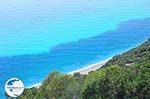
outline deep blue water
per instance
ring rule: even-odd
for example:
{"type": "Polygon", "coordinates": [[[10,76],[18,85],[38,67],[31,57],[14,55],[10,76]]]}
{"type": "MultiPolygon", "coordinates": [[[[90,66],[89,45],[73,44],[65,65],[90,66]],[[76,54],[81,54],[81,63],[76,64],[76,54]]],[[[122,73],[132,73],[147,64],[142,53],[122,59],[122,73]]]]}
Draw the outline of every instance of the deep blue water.
{"type": "Polygon", "coordinates": [[[127,21],[119,24],[116,30],[108,31],[105,32],[93,37],[91,37],[84,39],[79,40],[75,42],[71,42],[58,45],[50,49],[49,52],[46,52],[42,54],[30,55],[21,55],[9,57],[1,57],[0,60],[0,97],[4,97],[4,84],[6,80],[12,77],[17,77],[21,79],[24,83],[26,87],[31,85],[42,81],[51,71],[55,70],[59,71],[63,73],[66,73],[80,68],[107,58],[109,58],[119,53],[127,50],[139,45],[140,44],[150,37],[150,19],[146,18],[148,19],[143,19],[127,21]]]}

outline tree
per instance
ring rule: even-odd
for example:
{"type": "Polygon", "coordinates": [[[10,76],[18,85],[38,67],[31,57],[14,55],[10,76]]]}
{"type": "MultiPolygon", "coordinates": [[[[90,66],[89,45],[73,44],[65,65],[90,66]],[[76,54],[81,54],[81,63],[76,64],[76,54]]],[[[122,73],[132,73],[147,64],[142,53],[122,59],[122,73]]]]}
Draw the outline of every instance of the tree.
{"type": "MultiPolygon", "coordinates": [[[[100,77],[95,79],[89,82],[92,82],[85,85],[83,92],[82,90],[82,98],[85,99],[123,99],[149,99],[150,97],[150,61],[145,61],[144,59],[144,62],[140,63],[128,68],[113,66],[106,68],[105,68],[101,71],[102,70],[96,71],[100,73],[101,75],[103,71],[103,75],[99,76],[97,72],[96,75],[100,77]]],[[[95,78],[92,73],[88,76],[92,76],[95,78]]],[[[90,80],[88,79],[92,77],[87,77],[86,81],[87,80],[90,80]]]]}

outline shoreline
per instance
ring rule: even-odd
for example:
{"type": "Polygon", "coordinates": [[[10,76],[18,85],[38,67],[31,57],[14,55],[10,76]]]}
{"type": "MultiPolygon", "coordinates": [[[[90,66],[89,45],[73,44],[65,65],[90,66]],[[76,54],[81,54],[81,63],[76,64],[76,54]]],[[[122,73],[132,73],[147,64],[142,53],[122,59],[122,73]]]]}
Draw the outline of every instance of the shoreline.
{"type": "Polygon", "coordinates": [[[73,73],[78,73],[87,75],[89,72],[94,71],[95,71],[100,68],[108,62],[111,58],[107,58],[109,59],[103,60],[98,62],[87,66],[80,69],[75,70],[66,74],[71,75],[75,74],[73,73]]]}
{"type": "Polygon", "coordinates": [[[42,84],[43,83],[38,83],[34,84],[30,86],[26,87],[27,89],[34,88],[38,88],[39,89],[42,84]]]}
{"type": "MultiPolygon", "coordinates": [[[[108,58],[104,60],[102,60],[93,64],[90,65],[90,64],[86,66],[85,66],[82,68],[72,71],[68,73],[65,74],[72,75],[75,73],[86,74],[87,75],[90,71],[94,71],[100,68],[104,65],[110,60],[114,57],[113,56],[120,54],[121,54],[129,50],[141,45],[141,44],[147,40],[146,38],[144,41],[134,45],[135,46],[130,47],[125,50],[121,50],[123,51],[117,53],[114,55],[111,56],[113,57],[108,58]]],[[[40,83],[33,84],[33,85],[25,87],[28,89],[33,88],[38,88],[42,85],[41,81],[40,83]]]]}
{"type": "MultiPolygon", "coordinates": [[[[104,60],[103,60],[93,64],[85,66],[85,67],[72,71],[66,74],[69,75],[73,75],[74,73],[78,73],[86,75],[90,72],[93,71],[95,71],[100,68],[104,65],[111,59],[113,58],[109,58],[104,60]]],[[[39,87],[43,84],[41,83],[36,83],[38,84],[34,84],[28,87],[26,87],[27,89],[34,88],[38,88],[39,90],[39,87]]]]}
{"type": "MultiPolygon", "coordinates": [[[[74,73],[78,73],[87,75],[89,72],[94,71],[100,68],[104,65],[110,60],[114,57],[113,56],[116,56],[114,55],[111,56],[113,57],[108,58],[104,60],[102,60],[98,62],[91,64],[88,65],[76,70],[66,73],[68,75],[73,75],[74,73]]],[[[121,53],[116,53],[116,55],[124,53],[125,52],[131,49],[141,45],[144,41],[147,41],[145,40],[141,43],[139,43],[132,47],[128,48],[127,49],[120,52],[121,53]]],[[[39,83],[37,83],[30,86],[26,87],[27,89],[34,88],[38,88],[39,89],[42,84],[41,82],[39,83]]]]}

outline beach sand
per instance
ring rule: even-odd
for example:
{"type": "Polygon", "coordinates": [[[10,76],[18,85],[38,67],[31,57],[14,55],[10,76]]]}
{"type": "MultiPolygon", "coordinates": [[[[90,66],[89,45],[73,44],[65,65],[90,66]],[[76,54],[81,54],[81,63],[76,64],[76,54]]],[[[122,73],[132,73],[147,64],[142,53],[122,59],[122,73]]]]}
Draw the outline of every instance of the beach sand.
{"type": "Polygon", "coordinates": [[[38,83],[33,85],[25,88],[28,88],[26,89],[34,88],[38,88],[39,89],[42,84],[43,83],[38,83]]]}
{"type": "Polygon", "coordinates": [[[81,69],[70,72],[67,74],[73,75],[74,73],[78,73],[87,75],[89,72],[94,71],[100,68],[107,63],[110,59],[106,59],[106,60],[101,61],[90,65],[86,67],[82,68],[81,69]]]}
{"type": "MultiPolygon", "coordinates": [[[[95,71],[100,68],[108,62],[111,58],[104,60],[90,65],[80,69],[67,73],[69,75],[73,75],[74,73],[78,73],[86,75],[90,72],[93,71],[95,71]]],[[[31,86],[27,87],[29,89],[35,87],[35,88],[39,88],[42,84],[40,83],[36,83],[38,84],[35,84],[31,86]]]]}

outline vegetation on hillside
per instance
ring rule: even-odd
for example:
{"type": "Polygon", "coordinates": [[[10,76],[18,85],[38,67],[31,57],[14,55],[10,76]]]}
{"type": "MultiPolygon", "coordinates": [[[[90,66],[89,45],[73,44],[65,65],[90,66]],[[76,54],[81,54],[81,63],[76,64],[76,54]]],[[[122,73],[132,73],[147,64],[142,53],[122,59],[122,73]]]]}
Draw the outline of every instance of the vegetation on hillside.
{"type": "Polygon", "coordinates": [[[140,46],[131,50],[120,55],[118,55],[114,57],[113,56],[113,60],[112,58],[108,63],[107,61],[107,64],[103,67],[117,64],[120,66],[127,66],[132,65],[138,62],[143,60],[144,59],[149,58],[150,60],[150,39],[147,40],[149,41],[147,41],[140,46]]]}
{"type": "Polygon", "coordinates": [[[17,99],[150,99],[150,41],[148,41],[146,42],[140,46],[120,55],[116,56],[105,65],[104,68],[98,70],[94,72],[92,72],[87,75],[81,75],[77,73],[72,76],[71,75],[61,74],[57,72],[52,72],[43,83],[41,87],[39,89],[37,88],[25,89],[25,90],[22,96],[17,99]]]}
{"type": "Polygon", "coordinates": [[[149,99],[150,97],[150,61],[146,60],[146,61],[141,63],[141,64],[136,65],[133,67],[126,68],[117,66],[111,66],[98,71],[91,74],[86,77],[88,78],[84,79],[88,82],[83,83],[86,85],[82,88],[84,88],[82,92],[82,99],[149,99]],[[90,81],[92,77],[92,79],[94,80],[90,81]]]}

